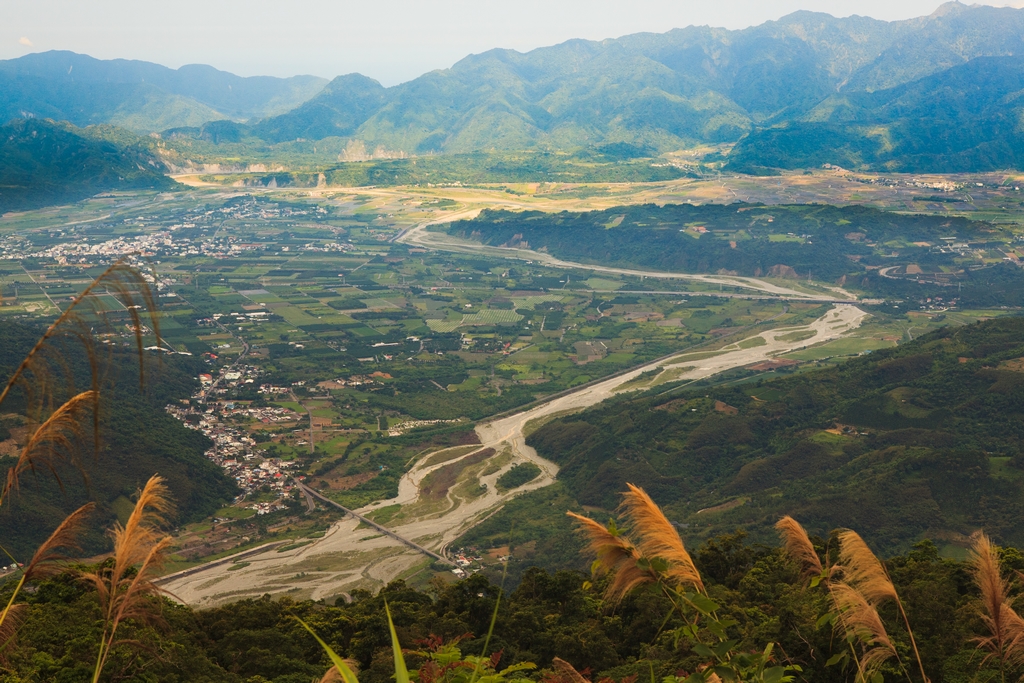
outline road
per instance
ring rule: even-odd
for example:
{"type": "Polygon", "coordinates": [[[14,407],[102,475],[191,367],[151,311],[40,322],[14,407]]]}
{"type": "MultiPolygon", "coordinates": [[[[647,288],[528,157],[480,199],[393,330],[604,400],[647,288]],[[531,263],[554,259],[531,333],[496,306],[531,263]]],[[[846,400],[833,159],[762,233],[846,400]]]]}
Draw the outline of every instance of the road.
{"type": "Polygon", "coordinates": [[[324,496],[296,480],[297,487],[307,496],[315,497],[328,505],[332,506],[357,519],[364,524],[376,529],[386,536],[405,544],[414,550],[444,564],[452,565],[449,560],[398,534],[368,518],[324,496]]]}
{"type": "MultiPolygon", "coordinates": [[[[639,375],[660,368],[660,378],[696,381],[735,368],[761,362],[801,348],[839,338],[859,326],[868,315],[852,304],[837,304],[811,324],[759,332],[715,352],[687,350],[585,386],[529,408],[477,425],[480,447],[447,461],[430,463],[432,453],[425,454],[400,480],[397,497],[350,511],[353,515],[335,523],[324,537],[302,547],[280,552],[274,550],[248,557],[249,566],[229,571],[228,565],[220,564],[163,585],[184,602],[204,607],[265,593],[286,593],[296,598],[329,599],[356,588],[376,588],[395,578],[414,572],[425,562],[424,552],[442,556],[448,546],[467,530],[495,512],[511,497],[552,484],[559,468],[525,443],[528,423],[584,409],[628,390],[647,388],[638,384],[639,375]],[[423,504],[419,487],[429,473],[489,448],[494,449],[497,458],[509,454],[511,458],[488,475],[479,470],[473,477],[485,492],[475,497],[460,496],[454,485],[440,507],[423,504]],[[540,476],[513,491],[500,493],[495,481],[512,466],[529,460],[541,469],[540,476]],[[387,532],[365,536],[357,527],[373,510],[401,504],[404,517],[387,527],[387,532]]],[[[375,529],[385,528],[372,522],[375,529]]]]}
{"type": "Polygon", "coordinates": [[[741,288],[792,300],[809,301],[855,301],[858,297],[839,287],[823,285],[832,294],[821,294],[784,287],[757,278],[740,276],[695,274],[623,268],[579,263],[563,260],[546,253],[527,249],[491,246],[455,239],[444,233],[427,231],[430,226],[473,218],[479,214],[480,208],[456,213],[402,230],[392,241],[443,251],[482,254],[507,258],[532,261],[549,267],[564,268],[616,275],[674,280],[689,280],[707,284],[741,288]]]}
{"type": "Polygon", "coordinates": [[[22,266],[23,270],[33,284],[40,290],[55,309],[55,313],[58,317],[62,313],[62,309],[53,300],[45,288],[37,282],[28,269],[22,266]]]}
{"type": "Polygon", "coordinates": [[[314,455],[315,451],[314,420],[314,418],[309,407],[302,403],[293,391],[288,393],[292,401],[303,407],[307,414],[309,421],[309,453],[314,455]]]}
{"type": "Polygon", "coordinates": [[[303,486],[300,490],[302,491],[307,507],[307,513],[311,513],[315,511],[315,500],[311,494],[309,489],[303,486]]]}
{"type": "MultiPolygon", "coordinates": [[[[236,335],[227,327],[218,320],[213,319],[215,325],[221,329],[224,333],[228,334],[242,345],[242,349],[235,361],[213,380],[210,386],[205,389],[201,392],[201,398],[205,401],[207,396],[217,387],[222,380],[225,374],[234,370],[249,352],[250,348],[247,342],[243,338],[236,335]]],[[[194,306],[179,294],[179,298],[186,304],[196,310],[194,306]]]]}

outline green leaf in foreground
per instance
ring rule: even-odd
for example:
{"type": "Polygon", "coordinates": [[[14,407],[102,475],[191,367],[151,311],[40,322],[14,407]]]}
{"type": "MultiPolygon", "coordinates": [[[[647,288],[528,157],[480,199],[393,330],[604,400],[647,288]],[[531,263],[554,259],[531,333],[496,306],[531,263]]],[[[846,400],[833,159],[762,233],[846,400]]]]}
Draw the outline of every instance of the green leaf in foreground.
{"type": "Polygon", "coordinates": [[[394,661],[396,683],[409,683],[409,675],[401,648],[395,629],[388,604],[385,601],[385,609],[391,638],[394,661]]]}
{"type": "MultiPolygon", "coordinates": [[[[336,652],[324,641],[320,638],[317,634],[308,624],[298,617],[294,617],[317,641],[326,653],[334,666],[342,677],[345,683],[359,683],[356,674],[336,652]]],[[[395,639],[394,630],[392,625],[391,630],[393,640],[395,639]]],[[[405,682],[409,680],[406,672],[405,682]]],[[[400,649],[397,654],[400,658],[400,649]]],[[[390,613],[388,618],[390,626],[390,613]]],[[[404,661],[402,670],[404,671],[404,661]]]]}

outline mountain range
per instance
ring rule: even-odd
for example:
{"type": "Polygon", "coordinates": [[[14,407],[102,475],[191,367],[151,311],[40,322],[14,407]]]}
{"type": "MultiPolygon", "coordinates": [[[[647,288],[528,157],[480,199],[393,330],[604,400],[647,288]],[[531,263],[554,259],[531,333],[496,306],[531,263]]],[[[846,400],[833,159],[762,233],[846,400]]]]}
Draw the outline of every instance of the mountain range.
{"type": "Polygon", "coordinates": [[[1017,165],[1020,136],[1013,129],[1022,63],[1016,56],[1024,47],[1024,11],[946,3],[930,16],[890,23],[863,17],[835,18],[826,14],[802,11],[740,32],[696,26],[660,34],[637,34],[600,42],[576,40],[522,54],[511,50],[491,50],[390,89],[356,73],[336,78],[316,96],[290,112],[261,121],[244,133],[269,142],[346,136],[364,142],[367,147],[416,154],[540,148],[567,149],[621,141],[662,151],[703,143],[739,143],[731,167],[739,171],[763,166],[791,168],[824,163],[902,170],[976,170],[1017,165]]]}
{"type": "Polygon", "coordinates": [[[1023,113],[1018,96],[1024,84],[1024,10],[950,3],[928,16],[892,22],[803,11],[741,31],[693,26],[660,34],[642,33],[601,41],[574,40],[524,53],[499,48],[467,57],[450,67],[389,88],[361,74],[342,75],[329,82],[311,76],[242,78],[204,66],[188,66],[175,70],[143,62],[98,60],[66,52],[48,52],[0,62],[0,114],[7,118],[48,117],[81,125],[108,123],[140,132],[159,132],[170,144],[185,139],[266,149],[278,144],[331,139],[336,149],[357,148],[357,158],[522,150],[575,151],[624,143],[653,155],[695,145],[721,144],[727,169],[748,173],[833,163],[852,168],[904,171],[977,171],[1020,166],[1024,139],[1016,124],[1023,113]]]}
{"type": "Polygon", "coordinates": [[[949,172],[1017,168],[1024,164],[1024,140],[1018,124],[1024,114],[1024,56],[980,57],[962,65],[897,87],[873,92],[863,91],[833,95],[796,120],[753,132],[738,143],[729,158],[729,169],[757,173],[762,167],[803,168],[829,163],[851,168],[871,168],[910,172],[949,172]]]}
{"type": "Polygon", "coordinates": [[[101,60],[67,51],[49,51],[0,62],[0,124],[15,118],[48,118],[67,121],[77,126],[109,124],[144,133],[180,126],[199,125],[210,120],[263,118],[286,112],[318,93],[327,83],[326,79],[310,76],[280,78],[260,76],[244,78],[204,65],[187,65],[177,69],[135,60],[101,60]]]}

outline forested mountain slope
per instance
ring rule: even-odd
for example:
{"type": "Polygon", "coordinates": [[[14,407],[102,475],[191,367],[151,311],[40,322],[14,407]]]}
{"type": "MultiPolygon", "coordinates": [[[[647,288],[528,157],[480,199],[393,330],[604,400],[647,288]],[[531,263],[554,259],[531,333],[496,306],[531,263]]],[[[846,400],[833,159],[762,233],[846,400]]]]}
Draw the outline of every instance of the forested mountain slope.
{"type": "MultiPolygon", "coordinates": [[[[124,355],[104,364],[106,379],[100,390],[103,397],[100,426],[101,450],[94,454],[90,425],[80,445],[81,471],[69,464],[58,469],[64,490],[45,470],[22,475],[20,486],[0,512],[0,532],[5,548],[20,560],[28,557],[71,511],[90,499],[98,502],[97,512],[93,515],[84,547],[91,554],[105,550],[109,543],[101,531],[129,506],[136,491],[156,472],[165,478],[173,494],[177,510],[173,522],[180,523],[206,517],[236,495],[235,483],[202,454],[211,444],[203,434],[188,429],[164,411],[165,404],[190,395],[195,386],[196,361],[178,356],[165,357],[158,362],[147,352],[146,385],[140,390],[137,358],[124,355]]],[[[0,376],[4,382],[44,330],[7,321],[0,325],[0,376]]],[[[17,434],[24,405],[16,394],[4,404],[0,422],[0,441],[17,434]]],[[[75,371],[78,386],[88,386],[88,366],[85,355],[69,343],[64,359],[75,371]]],[[[0,465],[5,471],[13,462],[13,456],[0,457],[0,465]]]]}
{"type": "Polygon", "coordinates": [[[913,82],[874,92],[861,91],[832,95],[798,120],[750,133],[730,154],[728,168],[741,171],[757,171],[759,167],[804,168],[830,163],[849,168],[874,168],[905,172],[950,172],[1018,168],[1024,165],[1024,136],[1018,123],[1024,112],[1024,56],[984,57],[913,82]]]}
{"type": "Polygon", "coordinates": [[[886,552],[895,552],[926,536],[942,544],[963,544],[970,532],[982,527],[1006,544],[1024,543],[1024,370],[1024,317],[999,318],[962,328],[945,328],[913,342],[830,367],[764,383],[678,390],[639,398],[625,398],[544,425],[527,439],[529,444],[562,467],[558,479],[580,504],[612,510],[627,482],[645,487],[692,540],[741,527],[767,540],[771,526],[782,514],[792,514],[820,535],[838,527],[855,528],[886,552]]]}
{"type": "Polygon", "coordinates": [[[49,204],[75,201],[108,190],[169,189],[177,184],[164,174],[164,164],[150,152],[147,145],[130,134],[110,128],[77,129],[69,125],[46,120],[31,119],[14,121],[0,128],[0,212],[29,209],[49,204]]]}
{"type": "Polygon", "coordinates": [[[554,256],[571,261],[678,272],[798,278],[838,283],[876,296],[915,300],[937,296],[979,306],[1024,304],[1024,271],[1012,264],[974,261],[941,246],[950,236],[981,249],[997,248],[998,228],[990,224],[958,217],[893,213],[860,206],[802,205],[763,205],[738,203],[725,205],[637,205],[590,212],[557,212],[485,210],[475,219],[451,223],[444,227],[450,234],[490,245],[548,250],[554,256]],[[878,274],[916,264],[921,278],[896,278],[878,274]]]}
{"type": "Polygon", "coordinates": [[[533,150],[578,150],[625,143],[650,155],[698,144],[741,143],[729,160],[733,170],[745,171],[836,163],[850,167],[916,171],[970,171],[1019,166],[1022,144],[1015,126],[1024,40],[1024,10],[950,3],[926,17],[894,22],[802,11],[739,32],[695,25],[661,34],[646,33],[599,41],[574,40],[524,53],[499,48],[464,58],[448,69],[431,71],[411,81],[387,88],[365,75],[347,74],[329,82],[305,75],[288,79],[237,77],[206,66],[192,65],[173,70],[149,63],[123,60],[102,61],[68,52],[48,52],[0,62],[0,118],[47,117],[80,125],[107,123],[142,132],[164,131],[167,138],[193,137],[217,144],[243,142],[249,150],[287,142],[336,138],[334,150],[354,142],[353,157],[533,150]],[[203,125],[227,119],[223,127],[203,125]]]}
{"type": "Polygon", "coordinates": [[[430,72],[410,82],[386,89],[358,75],[343,76],[299,109],[263,122],[253,131],[271,142],[331,135],[358,138],[373,147],[417,153],[541,147],[569,148],[624,141],[666,150],[697,142],[730,142],[759,127],[798,119],[837,93],[864,93],[908,83],[986,55],[1017,55],[1024,44],[1024,11],[948,3],[930,16],[901,22],[885,22],[857,16],[839,19],[820,13],[800,12],[740,32],[695,26],[659,34],[637,34],[600,42],[576,40],[522,54],[511,50],[494,50],[465,58],[449,69],[430,72]]]}

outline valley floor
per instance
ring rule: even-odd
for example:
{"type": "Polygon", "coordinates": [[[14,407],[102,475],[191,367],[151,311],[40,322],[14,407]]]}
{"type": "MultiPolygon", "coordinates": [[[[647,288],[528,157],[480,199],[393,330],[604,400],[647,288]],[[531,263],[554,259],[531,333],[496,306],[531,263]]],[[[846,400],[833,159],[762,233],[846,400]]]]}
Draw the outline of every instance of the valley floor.
{"type": "MultiPolygon", "coordinates": [[[[673,380],[699,380],[735,368],[746,366],[846,335],[861,325],[868,315],[855,306],[839,304],[809,325],[761,332],[713,353],[682,353],[591,384],[515,414],[478,425],[480,446],[447,460],[444,451],[428,452],[402,479],[397,497],[361,508],[358,513],[369,516],[396,505],[402,508],[387,526],[396,534],[440,553],[470,527],[495,512],[513,495],[550,485],[559,469],[524,443],[527,429],[540,421],[593,406],[623,390],[635,390],[657,383],[657,374],[638,383],[639,377],[654,370],[671,374],[673,380]],[[529,461],[540,467],[541,474],[521,487],[502,493],[496,485],[497,479],[515,464],[529,461]],[[455,482],[440,500],[424,493],[423,481],[443,468],[457,468],[455,482]]],[[[394,579],[413,574],[431,562],[421,554],[349,517],[334,524],[325,536],[308,545],[290,550],[275,548],[247,556],[244,563],[217,563],[193,569],[185,576],[168,580],[163,587],[185,603],[205,607],[266,593],[316,599],[342,596],[354,589],[375,589],[394,579]]]]}

